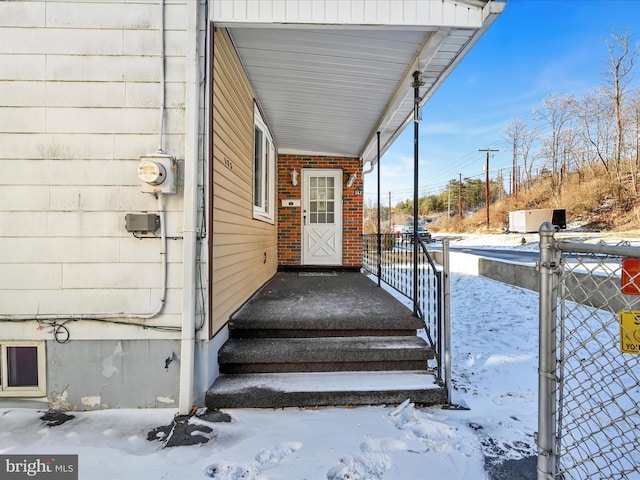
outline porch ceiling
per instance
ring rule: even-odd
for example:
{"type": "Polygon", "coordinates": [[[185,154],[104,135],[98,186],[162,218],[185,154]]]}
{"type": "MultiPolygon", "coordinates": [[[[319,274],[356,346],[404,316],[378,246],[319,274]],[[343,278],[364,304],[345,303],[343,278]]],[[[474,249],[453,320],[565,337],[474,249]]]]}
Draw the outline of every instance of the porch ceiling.
{"type": "Polygon", "coordinates": [[[436,22],[432,25],[359,25],[244,24],[233,22],[228,28],[280,152],[357,157],[375,163],[377,154],[376,132],[381,131],[381,149],[383,154],[413,117],[413,71],[422,71],[424,84],[420,91],[422,107],[456,65],[502,10],[504,3],[491,10],[492,2],[472,0],[466,3],[465,8],[479,10],[478,22],[469,22],[467,14],[461,28],[454,22],[436,22]]]}

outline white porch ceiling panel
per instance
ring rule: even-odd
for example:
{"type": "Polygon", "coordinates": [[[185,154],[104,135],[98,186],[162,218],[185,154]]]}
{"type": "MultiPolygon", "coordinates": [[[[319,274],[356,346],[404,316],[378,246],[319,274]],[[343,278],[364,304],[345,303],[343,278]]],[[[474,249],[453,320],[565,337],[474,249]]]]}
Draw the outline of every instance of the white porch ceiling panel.
{"type": "Polygon", "coordinates": [[[503,2],[490,9],[495,2],[476,0],[457,1],[445,0],[214,0],[211,18],[215,25],[228,28],[280,152],[359,157],[368,162],[376,162],[376,132],[381,131],[381,149],[383,154],[412,118],[413,106],[412,73],[421,70],[425,84],[421,89],[421,106],[425,103],[475,41],[502,10],[503,2]]]}

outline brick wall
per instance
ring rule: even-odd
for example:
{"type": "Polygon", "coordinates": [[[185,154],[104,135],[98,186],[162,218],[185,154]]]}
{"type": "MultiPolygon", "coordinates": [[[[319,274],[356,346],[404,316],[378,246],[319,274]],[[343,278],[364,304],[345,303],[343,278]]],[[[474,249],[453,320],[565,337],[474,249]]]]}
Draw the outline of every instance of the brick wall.
{"type": "Polygon", "coordinates": [[[362,263],[362,243],[363,195],[355,191],[362,192],[363,187],[360,160],[356,158],[300,155],[278,155],[278,263],[282,266],[294,266],[301,265],[301,248],[302,244],[301,231],[301,207],[282,207],[282,199],[302,199],[301,183],[303,168],[316,168],[343,169],[343,255],[342,266],[347,267],[360,267],[362,263]],[[359,177],[351,187],[345,187],[350,174],[358,171],[359,177]],[[297,187],[292,186],[291,177],[291,172],[294,168],[299,174],[297,187]]]}

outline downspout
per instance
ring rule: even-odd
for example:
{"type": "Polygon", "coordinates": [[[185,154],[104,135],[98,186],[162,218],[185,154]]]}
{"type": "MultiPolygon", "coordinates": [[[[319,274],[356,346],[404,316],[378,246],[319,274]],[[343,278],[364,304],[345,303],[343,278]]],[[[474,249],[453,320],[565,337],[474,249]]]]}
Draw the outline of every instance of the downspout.
{"type": "Polygon", "coordinates": [[[158,131],[158,144],[157,151],[164,153],[164,140],[163,136],[164,132],[164,121],[166,106],[166,52],[165,29],[165,0],[160,0],[160,14],[161,18],[160,23],[161,32],[160,33],[160,39],[161,43],[160,48],[161,75],[160,82],[160,111],[158,131]]]}
{"type": "Polygon", "coordinates": [[[198,183],[199,143],[199,60],[198,33],[199,1],[188,1],[187,6],[187,44],[186,61],[185,130],[184,193],[183,261],[182,334],[181,338],[179,414],[186,415],[191,411],[194,401],[195,339],[196,313],[196,286],[198,183]]]}

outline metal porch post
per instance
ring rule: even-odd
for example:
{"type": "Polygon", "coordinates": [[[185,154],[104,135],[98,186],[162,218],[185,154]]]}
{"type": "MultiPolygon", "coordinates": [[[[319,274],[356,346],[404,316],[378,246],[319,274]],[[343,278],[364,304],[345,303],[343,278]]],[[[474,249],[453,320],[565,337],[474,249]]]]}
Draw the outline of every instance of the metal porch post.
{"type": "Polygon", "coordinates": [[[377,277],[377,281],[379,288],[381,285],[381,263],[382,247],[381,243],[382,239],[381,228],[381,179],[380,148],[380,133],[378,130],[377,135],[377,163],[378,167],[377,172],[377,277]]]}
{"type": "Polygon", "coordinates": [[[418,303],[419,299],[418,294],[419,289],[418,282],[418,243],[419,239],[418,234],[418,199],[419,195],[418,188],[418,171],[419,161],[418,157],[419,151],[419,132],[420,110],[420,88],[424,83],[422,80],[422,73],[419,71],[414,71],[413,76],[414,80],[412,86],[414,89],[414,191],[413,226],[413,306],[414,314],[418,314],[418,303]]]}

